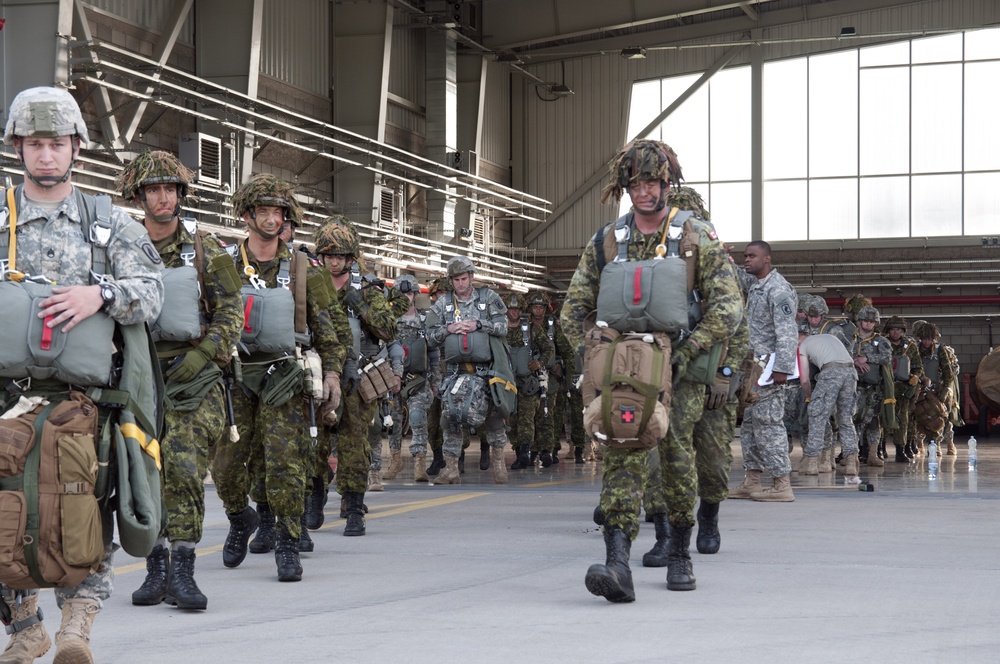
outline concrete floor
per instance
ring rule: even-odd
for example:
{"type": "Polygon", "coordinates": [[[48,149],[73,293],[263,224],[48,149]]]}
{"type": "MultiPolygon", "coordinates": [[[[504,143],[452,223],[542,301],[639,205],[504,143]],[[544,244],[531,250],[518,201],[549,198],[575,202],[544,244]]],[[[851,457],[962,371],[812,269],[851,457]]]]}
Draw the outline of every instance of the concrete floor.
{"type": "MultiPolygon", "coordinates": [[[[250,555],[238,569],[224,569],[220,552],[228,527],[220,502],[209,486],[205,535],[198,549],[197,580],[210,601],[207,612],[189,613],[168,606],[132,607],[129,595],[143,582],[144,562],[118,553],[116,592],[94,624],[92,647],[100,663],[248,662],[461,662],[465,663],[622,662],[996,662],[1000,657],[1000,635],[995,626],[1000,607],[1000,515],[1000,444],[980,440],[978,470],[970,474],[962,437],[958,457],[944,457],[939,480],[928,481],[925,461],[862,470],[862,478],[876,486],[872,494],[832,481],[831,475],[795,479],[796,502],[782,505],[727,500],[721,511],[722,550],[714,556],[692,554],[698,590],[672,593],[665,588],[665,569],[643,569],[640,557],[653,544],[653,528],[644,523],[631,555],[637,602],[616,606],[588,593],[582,581],[589,564],[604,561],[603,539],[590,518],[600,489],[599,463],[512,471],[510,485],[497,487],[478,467],[478,446],[471,452],[461,486],[414,485],[411,466],[383,492],[365,496],[370,509],[366,537],[346,538],[331,498],[324,527],[313,535],[317,551],[303,555],[304,581],[279,584],[272,555],[250,555]]],[[[53,635],[59,622],[51,591],[43,591],[42,602],[53,635]]],[[[737,440],[732,485],[743,477],[737,440]]],[[[52,662],[53,650],[39,661],[52,662]]]]}

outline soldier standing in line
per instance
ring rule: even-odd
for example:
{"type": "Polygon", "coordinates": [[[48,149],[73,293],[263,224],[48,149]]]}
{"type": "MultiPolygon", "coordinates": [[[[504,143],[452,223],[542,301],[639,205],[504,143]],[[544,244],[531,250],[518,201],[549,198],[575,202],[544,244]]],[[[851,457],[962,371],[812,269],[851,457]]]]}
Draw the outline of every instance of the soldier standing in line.
{"type": "Polygon", "coordinates": [[[912,441],[914,425],[911,417],[918,386],[924,374],[917,342],[905,334],[906,324],[900,316],[892,316],[887,321],[883,330],[888,339],[891,348],[894,365],[895,389],[895,411],[898,427],[891,435],[896,449],[895,462],[906,463],[914,458],[916,451],[912,441]],[[902,381],[898,379],[900,372],[896,370],[898,364],[907,365],[908,378],[902,381]]]}
{"type": "MultiPolygon", "coordinates": [[[[83,231],[86,223],[92,232],[98,220],[88,217],[90,198],[72,184],[72,166],[80,152],[89,142],[89,135],[78,104],[65,88],[36,87],[19,92],[10,106],[3,143],[12,147],[23,168],[24,183],[6,194],[14,209],[4,209],[0,226],[4,244],[5,270],[0,278],[35,277],[56,284],[51,296],[41,301],[38,315],[55,334],[66,333],[100,312],[114,320],[122,329],[156,319],[163,303],[162,262],[142,225],[131,219],[124,209],[109,205],[107,236],[99,242],[107,274],[96,274],[97,234],[83,231]],[[16,229],[10,222],[16,210],[16,229]]],[[[62,624],[55,636],[56,648],[55,664],[94,663],[89,646],[91,626],[113,589],[114,527],[110,501],[100,513],[104,555],[93,571],[78,585],[53,589],[57,605],[61,610],[62,624]]],[[[43,623],[36,590],[16,590],[2,585],[0,595],[6,607],[4,620],[10,638],[0,659],[7,662],[29,662],[47,653],[52,643],[43,623]]],[[[50,398],[62,398],[69,386],[54,379],[32,380],[31,393],[50,398]]],[[[9,391],[3,395],[5,404],[17,403],[17,397],[9,391]]],[[[149,373],[140,379],[149,381],[155,368],[149,363],[149,373]]],[[[4,526],[13,529],[9,519],[17,516],[8,514],[4,526]]]]}
{"type": "Polygon", "coordinates": [[[850,348],[851,341],[846,337],[843,324],[847,321],[826,320],[829,313],[828,306],[823,298],[816,296],[809,303],[806,310],[808,327],[807,332],[810,335],[825,333],[835,336],[846,348],[850,348]]]}
{"type": "Polygon", "coordinates": [[[240,565],[247,554],[247,542],[257,521],[248,510],[248,493],[255,502],[260,526],[251,548],[256,553],[274,550],[279,581],[300,581],[303,574],[298,550],[303,516],[305,436],[309,426],[307,395],[303,393],[305,375],[296,355],[310,343],[321,359],[322,385],[321,404],[336,408],[341,398],[340,377],[346,349],[337,336],[329,275],[300,252],[292,252],[279,238],[284,221],[300,219],[302,212],[290,184],[269,174],[251,176],[233,195],[234,213],[245,222],[250,234],[239,246],[235,259],[241,276],[245,321],[240,343],[238,388],[232,392],[234,416],[241,440],[234,442],[224,438],[219,441],[211,472],[230,521],[230,531],[223,548],[223,562],[228,568],[240,565]]]}
{"type": "MultiPolygon", "coordinates": [[[[441,403],[440,393],[433,399],[428,412],[428,442],[432,455],[432,461],[427,470],[427,476],[435,477],[444,467],[443,444],[443,433],[440,426],[442,401],[441,403]]],[[[449,291],[450,285],[446,277],[440,277],[433,280],[428,288],[428,293],[432,306],[438,298],[449,291]]],[[[443,376],[446,366],[442,357],[438,368],[439,376],[443,376]]],[[[484,449],[481,453],[486,453],[487,461],[489,457],[489,449],[484,449]]],[[[488,466],[481,470],[488,470],[488,466]]]]}
{"type": "Polygon", "coordinates": [[[788,377],[795,372],[796,364],[797,329],[795,323],[797,300],[794,289],[771,264],[771,248],[767,242],[755,241],[748,244],[744,251],[745,273],[757,278],[748,291],[747,312],[750,329],[750,341],[755,358],[772,361],[771,383],[754,387],[759,399],[746,409],[741,428],[741,440],[746,476],[743,483],[730,492],[729,498],[750,499],[767,502],[790,502],[795,499],[791,486],[787,434],[783,424],[788,377]],[[762,487],[759,478],[764,468],[772,475],[773,487],[762,487]]]}
{"type": "MultiPolygon", "coordinates": [[[[879,449],[882,437],[882,427],[881,414],[885,397],[883,367],[891,364],[892,354],[889,342],[875,330],[880,318],[879,313],[875,307],[868,305],[860,309],[855,317],[858,330],[851,351],[852,356],[859,375],[857,397],[854,415],[859,446],[859,458],[872,467],[880,467],[884,466],[879,449]]],[[[842,448],[842,454],[847,455],[842,448]]]]}
{"type": "Polygon", "coordinates": [[[204,479],[208,469],[209,450],[227,432],[226,403],[221,371],[229,364],[244,321],[238,275],[224,244],[214,235],[198,230],[194,219],[180,219],[180,204],[186,196],[192,174],[170,153],[160,151],[143,152],[124,168],[118,183],[124,199],[140,206],[144,213],[143,223],[164,264],[165,301],[160,316],[150,326],[166,383],[165,432],[161,440],[163,496],[166,518],[160,539],[146,560],[147,575],[141,587],[132,594],[133,605],[155,605],[165,600],[181,609],[207,609],[207,599],[194,581],[195,547],[201,540],[205,513],[204,479]]]}
{"type": "Polygon", "coordinates": [[[531,467],[533,458],[538,458],[544,468],[551,466],[551,428],[547,428],[542,422],[549,415],[541,412],[541,400],[546,397],[542,374],[554,354],[553,348],[542,327],[534,323],[528,318],[521,318],[527,299],[523,294],[511,292],[501,297],[506,308],[507,327],[506,342],[509,348],[517,381],[517,410],[512,419],[510,437],[516,446],[517,458],[511,466],[511,471],[531,467]]]}
{"type": "MultiPolygon", "coordinates": [[[[953,362],[949,347],[940,342],[940,332],[934,323],[923,322],[914,332],[919,344],[919,352],[924,373],[921,383],[923,389],[932,392],[945,407],[949,414],[957,397],[954,390],[957,376],[955,370],[957,362],[953,362]]],[[[944,430],[938,443],[941,454],[955,455],[953,436],[953,423],[946,414],[944,430]]],[[[924,440],[927,436],[926,432],[918,430],[919,451],[924,452],[924,440]]]]}
{"type": "Polygon", "coordinates": [[[507,439],[503,417],[492,400],[486,378],[492,361],[490,337],[505,338],[507,331],[506,308],[498,295],[487,287],[477,288],[472,284],[475,267],[468,257],[459,256],[449,259],[446,270],[452,289],[437,299],[427,316],[427,334],[432,346],[439,347],[447,368],[441,385],[442,405],[441,424],[445,467],[436,478],[435,483],[461,483],[458,462],[463,442],[462,431],[470,428],[484,428],[491,450],[491,464],[494,482],[501,485],[507,482],[507,471],[504,460],[504,449],[507,439]]]}

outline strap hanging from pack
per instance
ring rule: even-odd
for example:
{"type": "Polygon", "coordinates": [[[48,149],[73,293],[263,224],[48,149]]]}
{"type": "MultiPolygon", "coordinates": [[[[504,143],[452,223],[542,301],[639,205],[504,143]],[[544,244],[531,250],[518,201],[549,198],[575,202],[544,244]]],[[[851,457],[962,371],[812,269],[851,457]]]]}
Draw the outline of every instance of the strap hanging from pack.
{"type": "MultiPolygon", "coordinates": [[[[196,265],[196,249],[194,243],[182,243],[180,257],[186,266],[195,266],[200,276],[202,271],[200,265],[196,265]]],[[[183,218],[181,222],[186,232],[193,237],[197,239],[197,223],[195,219],[191,218],[183,218]]]]}
{"type": "Polygon", "coordinates": [[[615,223],[615,239],[617,243],[617,255],[615,260],[619,262],[624,262],[628,260],[628,243],[631,237],[631,226],[634,216],[633,212],[630,212],[618,218],[615,223]]]}
{"type": "Polygon", "coordinates": [[[16,188],[8,188],[6,194],[6,208],[9,224],[5,224],[9,231],[4,238],[6,244],[8,244],[8,253],[7,258],[0,261],[0,281],[6,280],[9,273],[12,280],[19,281],[24,278],[24,274],[16,271],[16,234],[17,212],[16,202],[20,187],[16,188]]]}
{"type": "Polygon", "coordinates": [[[291,288],[295,305],[294,327],[297,334],[308,334],[307,305],[308,263],[305,255],[300,252],[294,252],[291,273],[291,288]]]}
{"type": "Polygon", "coordinates": [[[85,238],[91,243],[92,253],[91,275],[93,283],[98,284],[104,283],[109,277],[106,251],[111,239],[112,227],[111,218],[112,210],[111,199],[109,195],[86,196],[79,190],[74,188],[78,206],[81,216],[81,229],[85,238]]]}
{"type": "Polygon", "coordinates": [[[520,327],[522,334],[522,339],[523,343],[526,348],[530,346],[530,325],[526,322],[522,321],[520,327]]]}

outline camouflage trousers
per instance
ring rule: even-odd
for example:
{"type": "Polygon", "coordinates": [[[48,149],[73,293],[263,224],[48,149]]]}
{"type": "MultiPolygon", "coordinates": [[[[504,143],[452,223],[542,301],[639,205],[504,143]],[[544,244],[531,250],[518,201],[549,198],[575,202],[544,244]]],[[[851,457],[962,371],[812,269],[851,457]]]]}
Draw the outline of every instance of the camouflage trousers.
{"type": "Polygon", "coordinates": [[[535,433],[536,419],[540,403],[539,394],[528,396],[519,392],[517,399],[517,408],[510,418],[510,431],[509,435],[512,445],[516,450],[525,445],[533,451],[540,451],[542,447],[541,443],[537,441],[535,433]]]}
{"type": "MultiPolygon", "coordinates": [[[[502,417],[495,408],[491,407],[483,425],[477,429],[481,439],[484,432],[487,444],[494,449],[503,449],[507,442],[506,426],[502,417]]],[[[443,438],[443,451],[444,455],[460,456],[464,447],[469,447],[469,432],[467,426],[453,431],[444,414],[439,422],[443,438]]]]}
{"type": "Polygon", "coordinates": [[[857,371],[852,367],[839,367],[833,366],[822,370],[812,393],[808,411],[809,418],[808,435],[804,448],[804,456],[818,456],[827,446],[826,436],[829,431],[832,446],[832,428],[829,423],[830,417],[835,411],[839,427],[841,447],[844,456],[856,454],[858,447],[852,419],[857,382],[857,371]]]}
{"type": "Polygon", "coordinates": [[[391,413],[392,407],[390,397],[395,398],[395,395],[391,395],[383,399],[376,400],[373,412],[373,419],[368,428],[368,441],[370,452],[370,469],[380,471],[382,466],[382,450],[383,446],[384,422],[383,412],[391,418],[395,427],[395,419],[391,413]]]}
{"type": "MultiPolygon", "coordinates": [[[[411,441],[409,447],[411,456],[426,453],[428,445],[431,405],[436,400],[429,385],[425,382],[424,386],[419,390],[411,394],[407,399],[405,405],[408,411],[409,426],[411,431],[411,441]]],[[[403,434],[402,425],[404,417],[402,400],[398,399],[393,403],[398,404],[392,413],[394,424],[389,437],[389,450],[394,451],[401,450],[403,434]]]]}
{"type": "Polygon", "coordinates": [[[554,430],[552,406],[555,400],[555,395],[547,395],[539,398],[537,408],[534,419],[534,439],[531,443],[530,448],[531,452],[539,452],[553,449],[553,430],[554,430]]]}
{"type": "Polygon", "coordinates": [[[553,449],[558,450],[561,446],[561,439],[565,431],[567,418],[569,423],[570,433],[568,440],[572,447],[581,447],[586,443],[583,422],[583,409],[582,396],[578,390],[572,388],[567,396],[566,384],[562,380],[550,378],[550,405],[553,415],[551,419],[553,426],[553,449]]]}
{"type": "Polygon", "coordinates": [[[895,382],[895,392],[897,401],[895,407],[895,414],[897,419],[898,427],[895,431],[889,432],[887,439],[897,446],[903,446],[909,441],[913,441],[912,434],[913,429],[912,414],[914,405],[911,398],[903,398],[901,396],[906,388],[910,387],[908,383],[895,382]]]}
{"type": "Polygon", "coordinates": [[[602,464],[603,468],[603,481],[599,504],[605,515],[604,533],[610,528],[617,528],[626,533],[631,540],[635,540],[639,531],[639,514],[644,485],[647,475],[647,451],[640,449],[606,448],[602,464]]]}
{"type": "MultiPolygon", "coordinates": [[[[464,446],[468,446],[470,424],[458,425],[449,411],[449,407],[464,419],[460,421],[476,423],[474,427],[480,434],[485,431],[487,441],[491,448],[503,449],[507,441],[506,428],[503,418],[494,406],[485,381],[481,376],[470,374],[459,374],[448,376],[442,384],[442,397],[449,403],[443,403],[440,423],[443,439],[443,454],[448,455],[459,456],[464,446]]],[[[517,411],[521,411],[521,397],[519,396],[517,411]]],[[[512,417],[519,417],[516,413],[512,417]]]]}
{"type": "Polygon", "coordinates": [[[777,385],[757,387],[758,401],[746,408],[741,427],[741,444],[745,470],[767,470],[772,477],[782,477],[790,474],[791,468],[788,456],[787,433],[783,423],[787,388],[777,385]]]}
{"type": "Polygon", "coordinates": [[[226,432],[227,426],[225,398],[222,383],[213,386],[195,410],[181,412],[168,409],[164,412],[165,432],[161,441],[162,467],[162,495],[166,517],[163,533],[170,542],[180,541],[197,543],[201,541],[205,514],[204,481],[208,468],[209,451],[226,432]]]}
{"type": "Polygon", "coordinates": [[[212,469],[217,491],[228,514],[240,514],[248,505],[248,493],[255,502],[267,504],[280,524],[295,538],[299,537],[301,516],[303,511],[304,481],[305,469],[303,464],[302,443],[308,430],[305,412],[307,405],[301,396],[296,396],[281,406],[268,406],[256,396],[249,396],[241,389],[233,389],[232,396],[236,424],[240,435],[240,440],[234,443],[224,436],[218,442],[212,469]]]}
{"type": "Polygon", "coordinates": [[[337,458],[337,470],[336,474],[337,492],[343,495],[348,492],[365,493],[368,485],[368,473],[371,461],[371,449],[369,441],[370,426],[375,414],[376,403],[365,404],[358,391],[354,391],[344,397],[344,408],[340,420],[335,427],[324,427],[320,437],[321,442],[311,456],[311,476],[327,478],[328,458],[333,453],[337,458]]]}
{"type": "MultiPolygon", "coordinates": [[[[883,397],[882,390],[877,386],[860,386],[857,392],[857,401],[854,413],[854,418],[857,440],[859,444],[866,444],[873,450],[877,449],[882,437],[882,431],[880,413],[883,397]]],[[[845,433],[841,430],[841,439],[845,433]]]]}
{"type": "MultiPolygon", "coordinates": [[[[805,396],[800,384],[797,380],[795,383],[790,383],[785,395],[785,403],[784,422],[787,434],[790,440],[794,436],[799,437],[800,442],[805,440],[808,430],[808,425],[804,426],[803,419],[799,417],[805,402],[805,396]],[[795,389],[791,389],[793,384],[795,389]]],[[[792,448],[792,443],[789,439],[789,452],[792,448]]]]}

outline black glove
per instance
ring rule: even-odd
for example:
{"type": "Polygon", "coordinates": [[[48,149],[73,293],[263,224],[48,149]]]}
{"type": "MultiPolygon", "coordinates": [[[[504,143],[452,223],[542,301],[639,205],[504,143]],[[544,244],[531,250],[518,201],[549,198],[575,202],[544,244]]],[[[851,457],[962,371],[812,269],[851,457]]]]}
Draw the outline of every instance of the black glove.
{"type": "Polygon", "coordinates": [[[728,400],[730,388],[730,377],[717,374],[713,385],[708,388],[708,392],[705,404],[706,410],[716,410],[724,406],[728,400]]]}
{"type": "Polygon", "coordinates": [[[350,286],[346,291],[344,300],[346,305],[350,308],[356,310],[363,302],[361,291],[350,286]]]}

